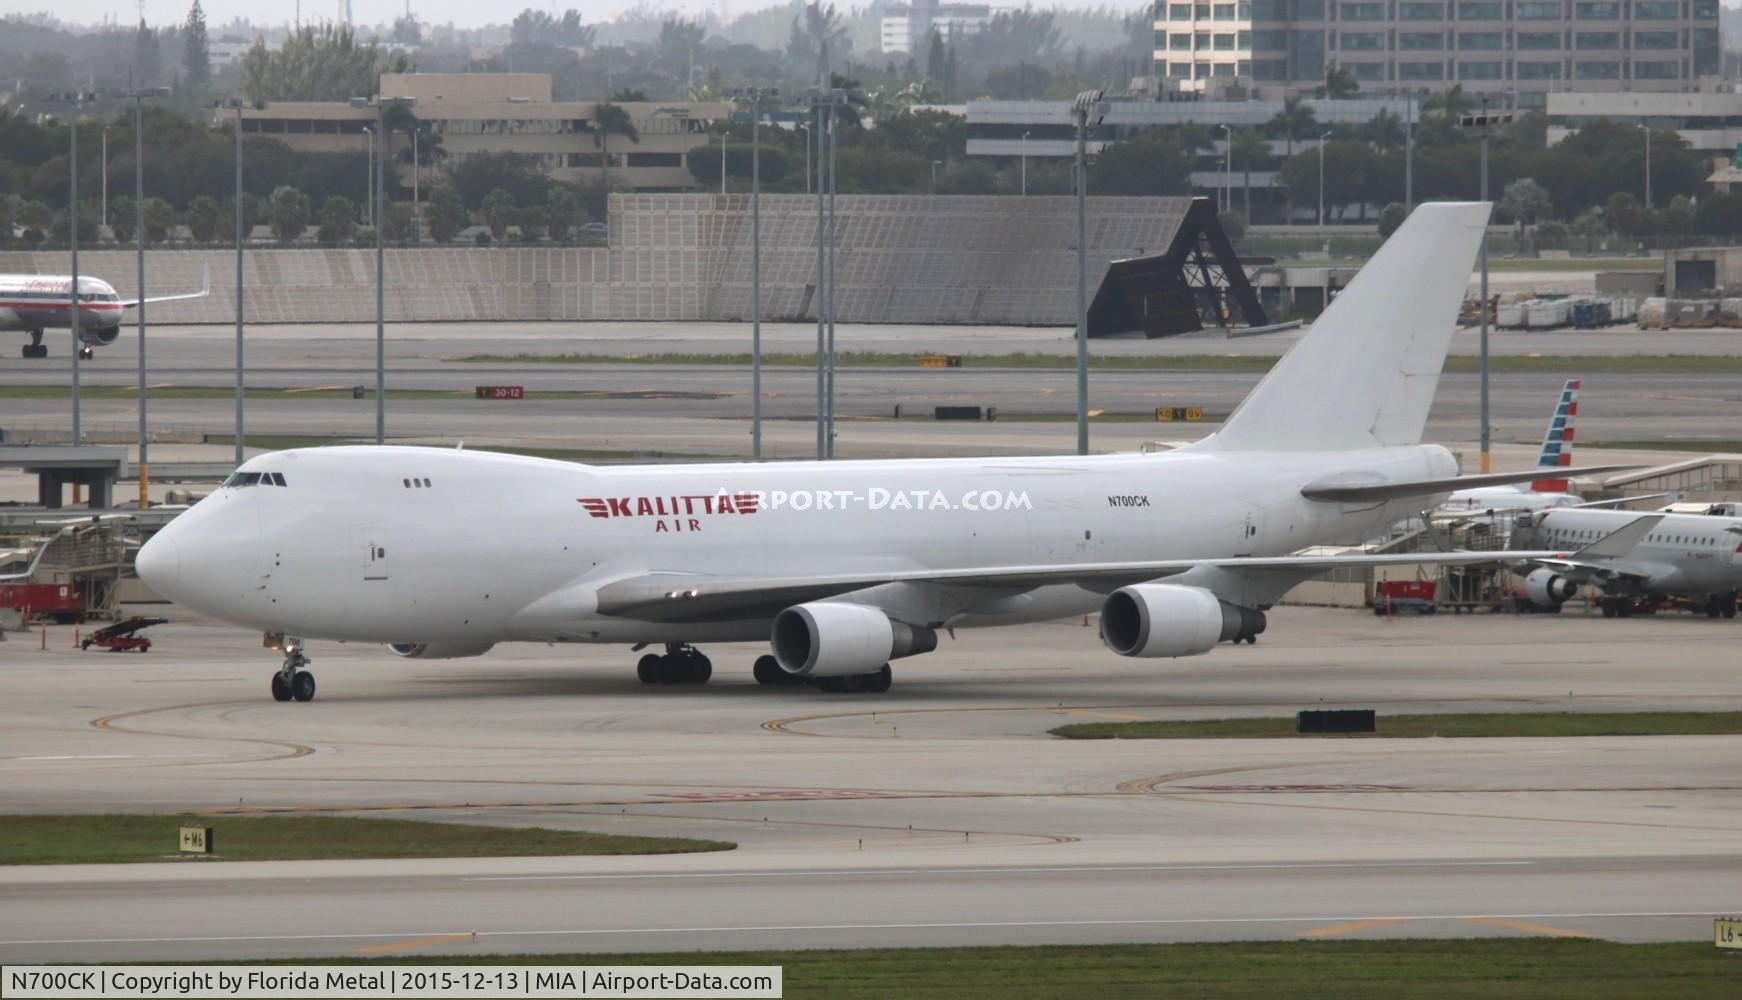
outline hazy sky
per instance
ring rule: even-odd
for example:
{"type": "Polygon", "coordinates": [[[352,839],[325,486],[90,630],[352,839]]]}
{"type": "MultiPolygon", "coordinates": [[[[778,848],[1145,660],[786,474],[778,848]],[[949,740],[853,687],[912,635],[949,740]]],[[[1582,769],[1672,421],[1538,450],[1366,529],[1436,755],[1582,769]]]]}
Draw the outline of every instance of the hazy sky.
{"type": "MultiPolygon", "coordinates": [[[[507,23],[522,7],[539,6],[558,12],[574,6],[590,21],[604,20],[616,12],[634,7],[634,0],[524,0],[481,4],[473,0],[411,0],[412,11],[421,21],[474,26],[486,23],[507,23]]],[[[61,19],[77,23],[98,23],[106,16],[129,24],[138,20],[139,3],[105,0],[0,0],[0,13],[16,14],[50,9],[61,19]]],[[[297,0],[202,0],[209,24],[222,24],[239,15],[260,22],[291,21],[297,0]]],[[[406,0],[350,0],[354,21],[365,24],[384,24],[405,13],[406,0]]],[[[193,0],[143,0],[144,15],[152,25],[183,20],[193,0]]],[[[304,20],[332,19],[339,12],[341,0],[302,0],[301,7],[304,20]]],[[[691,14],[720,8],[719,0],[655,0],[660,9],[691,14]]],[[[774,5],[770,0],[727,0],[729,10],[738,13],[774,5]]],[[[854,7],[853,2],[843,2],[842,8],[854,7]]]]}

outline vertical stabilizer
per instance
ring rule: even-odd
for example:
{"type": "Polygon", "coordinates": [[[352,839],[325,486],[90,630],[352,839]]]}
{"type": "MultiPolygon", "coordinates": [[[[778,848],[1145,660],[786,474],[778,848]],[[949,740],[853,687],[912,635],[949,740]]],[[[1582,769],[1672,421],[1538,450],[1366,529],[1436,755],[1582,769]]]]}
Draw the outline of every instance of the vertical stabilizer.
{"type": "Polygon", "coordinates": [[[1218,432],[1201,443],[1206,449],[1296,451],[1349,449],[1418,444],[1491,206],[1487,203],[1428,203],[1419,206],[1336,298],[1293,349],[1261,381],[1218,432]]]}
{"type": "MultiPolygon", "coordinates": [[[[1536,468],[1548,471],[1571,466],[1574,441],[1574,419],[1577,413],[1580,379],[1567,379],[1544,438],[1536,468]]],[[[1569,479],[1552,477],[1534,481],[1528,485],[1528,490],[1536,492],[1563,493],[1570,489],[1569,479]]]]}

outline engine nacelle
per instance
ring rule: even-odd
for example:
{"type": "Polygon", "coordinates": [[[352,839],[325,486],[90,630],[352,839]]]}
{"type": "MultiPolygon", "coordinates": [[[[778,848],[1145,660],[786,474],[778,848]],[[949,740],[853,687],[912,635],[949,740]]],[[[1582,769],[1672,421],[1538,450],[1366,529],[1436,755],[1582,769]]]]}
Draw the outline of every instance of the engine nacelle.
{"type": "Polygon", "coordinates": [[[1181,657],[1206,653],[1221,641],[1255,638],[1267,625],[1263,612],[1223,602],[1204,588],[1167,584],[1138,584],[1116,590],[1104,601],[1101,618],[1102,637],[1107,646],[1119,655],[1137,657],[1181,657]]]}
{"type": "Polygon", "coordinates": [[[120,335],[120,326],[103,328],[81,327],[79,334],[81,342],[88,346],[94,347],[111,345],[117,341],[120,335]]]}
{"type": "Polygon", "coordinates": [[[395,654],[402,657],[424,659],[443,659],[472,657],[481,655],[493,648],[494,643],[389,643],[389,649],[395,654]]]}
{"type": "Polygon", "coordinates": [[[854,604],[820,602],[794,606],[777,614],[771,632],[772,652],[782,669],[794,675],[816,677],[849,676],[875,672],[891,660],[932,651],[938,646],[935,630],[895,621],[878,609],[854,604]]]}
{"type": "Polygon", "coordinates": [[[1578,594],[1577,584],[1564,578],[1547,568],[1537,568],[1526,576],[1524,587],[1527,597],[1536,605],[1547,608],[1557,608],[1578,594]]]}

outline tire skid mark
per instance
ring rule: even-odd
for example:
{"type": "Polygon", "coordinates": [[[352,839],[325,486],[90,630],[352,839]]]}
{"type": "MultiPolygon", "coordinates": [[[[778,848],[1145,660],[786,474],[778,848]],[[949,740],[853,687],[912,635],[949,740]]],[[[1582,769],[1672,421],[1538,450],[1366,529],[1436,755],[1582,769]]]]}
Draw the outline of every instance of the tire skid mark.
{"type": "MultiPolygon", "coordinates": [[[[100,717],[88,723],[95,728],[111,732],[211,742],[252,744],[280,748],[288,752],[231,761],[204,761],[196,763],[256,763],[305,757],[316,753],[313,747],[293,742],[245,736],[211,735],[169,731],[122,724],[127,721],[167,712],[206,708],[230,708],[252,704],[252,702],[226,701],[181,704],[134,710],[100,717]]],[[[173,767],[189,766],[197,762],[155,765],[173,767]]]]}

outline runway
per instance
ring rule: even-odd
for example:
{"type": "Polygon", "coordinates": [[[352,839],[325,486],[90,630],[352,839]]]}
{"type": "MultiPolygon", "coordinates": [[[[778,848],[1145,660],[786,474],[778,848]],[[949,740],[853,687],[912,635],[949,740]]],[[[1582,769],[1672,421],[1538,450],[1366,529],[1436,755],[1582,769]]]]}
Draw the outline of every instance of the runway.
{"type": "Polygon", "coordinates": [[[720,838],[741,845],[732,852],[671,857],[17,867],[0,869],[0,960],[14,962],[628,950],[1510,934],[1594,935],[1621,940],[1688,939],[1710,932],[1709,917],[1742,908],[1742,737],[1412,740],[1063,742],[1045,730],[1074,721],[1285,714],[1309,706],[1377,707],[1380,711],[1742,709],[1734,667],[1735,623],[1680,616],[1612,621],[1578,615],[1383,620],[1347,610],[1279,608],[1263,641],[1184,662],[1119,660],[1078,622],[963,633],[933,655],[898,662],[896,689],[882,698],[754,687],[750,645],[709,647],[717,679],[705,688],[639,686],[624,648],[507,648],[470,661],[405,661],[376,648],[315,644],[321,696],[309,705],[272,703],[265,690],[274,661],[255,636],[171,611],[147,657],[76,653],[70,630],[52,630],[48,653],[14,639],[0,659],[11,696],[0,707],[0,812],[294,810],[720,838]]]}
{"type": "MultiPolygon", "coordinates": [[[[389,390],[452,391],[458,398],[390,398],[387,433],[403,442],[487,444],[685,455],[742,456],[749,452],[752,379],[746,366],[608,363],[575,365],[462,363],[452,359],[475,353],[743,353],[747,334],[740,325],[604,324],[417,325],[389,328],[389,390]],[[511,402],[474,400],[469,392],[479,384],[511,384],[564,396],[511,402]]],[[[1011,454],[1074,450],[1075,375],[1070,369],[978,368],[931,370],[897,367],[841,367],[836,378],[838,453],[844,456],[1011,454]],[[894,413],[929,415],[938,404],[995,407],[1005,416],[1001,422],[938,427],[927,420],[893,421],[894,413]]],[[[1536,444],[1563,379],[1582,375],[1581,441],[1730,440],[1735,436],[1717,416],[1742,404],[1742,382],[1728,374],[1584,373],[1574,363],[1564,372],[1494,375],[1491,384],[1495,441],[1536,444]]],[[[234,432],[234,403],[220,392],[233,384],[233,334],[213,327],[169,327],[152,330],[150,385],[219,389],[214,398],[155,400],[149,415],[159,441],[190,441],[234,432]]],[[[374,331],[368,327],[250,327],[247,383],[253,388],[342,388],[374,384],[374,331]]],[[[1091,376],[1091,406],[1116,414],[1149,415],[1158,406],[1196,406],[1213,416],[1230,412],[1261,377],[1253,373],[1098,371],[1091,376]]],[[[1010,328],[843,327],[840,350],[971,353],[1072,352],[1069,331],[1010,328]]],[[[1742,334],[1733,331],[1563,332],[1495,334],[1495,352],[1600,356],[1629,353],[1730,355],[1742,350],[1742,334]]],[[[247,427],[253,435],[374,439],[374,400],[289,397],[248,400],[247,427]]],[[[815,372],[809,368],[769,366],[763,376],[766,452],[771,458],[814,455],[815,372]]],[[[1092,350],[1103,355],[1280,354],[1298,333],[1229,341],[1218,337],[1097,341],[1092,350]]],[[[1469,373],[1443,376],[1426,431],[1430,440],[1461,443],[1477,436],[1479,380],[1469,373]]],[[[18,438],[66,435],[69,403],[0,392],[0,426],[18,438]]],[[[1215,426],[1100,421],[1092,435],[1097,450],[1133,450],[1145,441],[1193,439],[1215,426]]],[[[82,404],[82,424],[98,440],[133,440],[138,430],[133,400],[88,398],[82,404]]],[[[136,355],[122,342],[82,368],[83,385],[136,387],[136,355]]],[[[63,360],[0,365],[0,386],[65,386],[70,378],[63,360]]],[[[765,342],[770,352],[814,349],[814,327],[769,324],[765,342]]],[[[1454,353],[1474,351],[1474,333],[1459,333],[1454,353]]]]}

